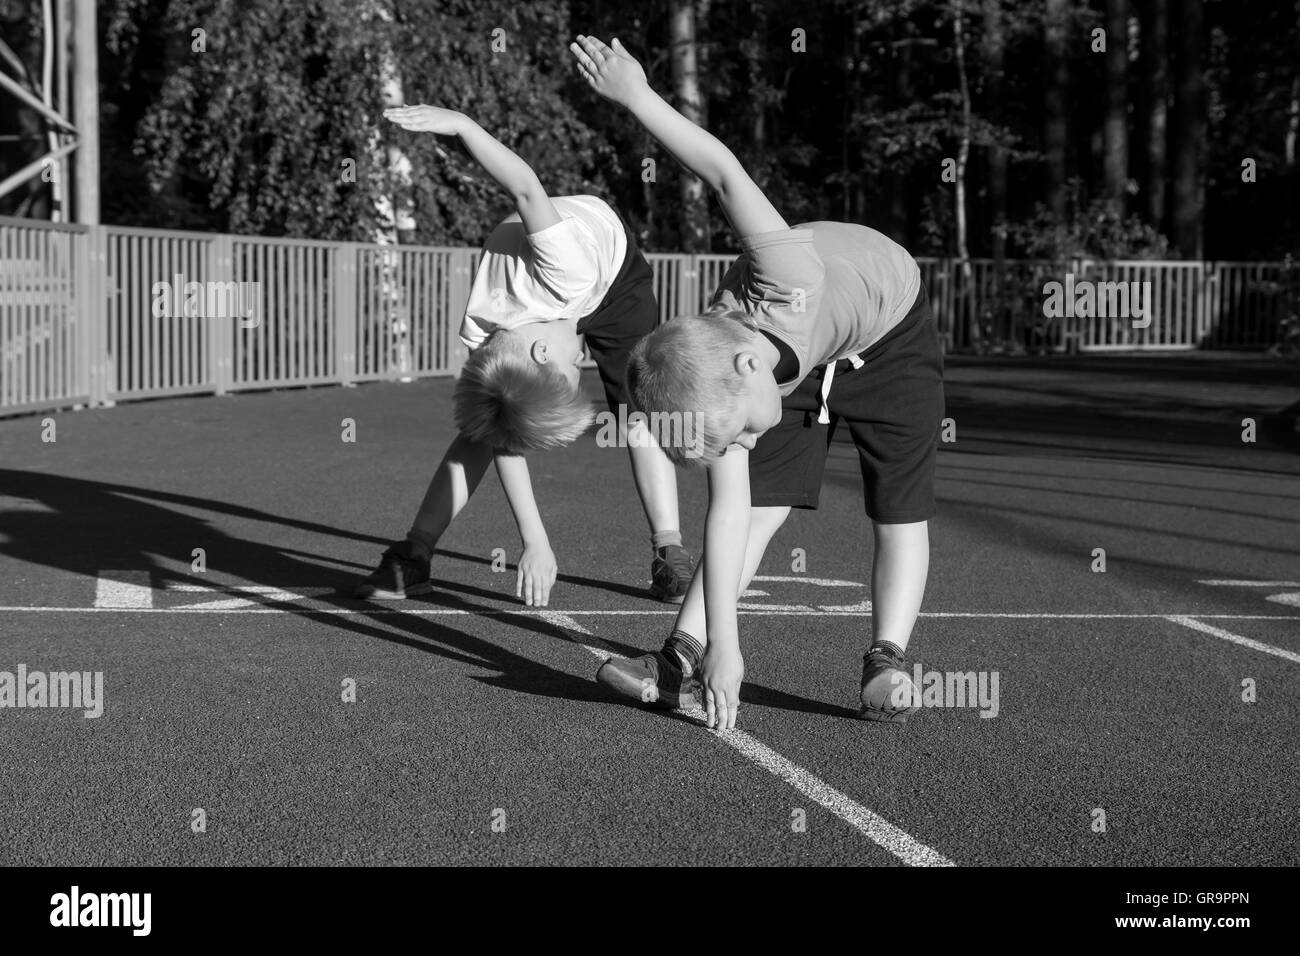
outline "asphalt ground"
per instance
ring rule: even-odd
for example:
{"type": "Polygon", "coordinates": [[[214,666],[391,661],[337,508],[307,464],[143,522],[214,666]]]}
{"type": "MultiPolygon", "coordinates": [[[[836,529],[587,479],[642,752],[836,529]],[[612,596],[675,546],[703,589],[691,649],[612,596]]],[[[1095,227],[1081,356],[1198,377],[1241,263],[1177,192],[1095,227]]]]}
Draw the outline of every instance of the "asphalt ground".
{"type": "MultiPolygon", "coordinates": [[[[519,543],[501,488],[492,475],[441,544],[434,595],[392,606],[343,596],[407,525],[451,433],[449,380],[166,400],[55,414],[56,442],[42,442],[42,414],[0,421],[0,670],[103,672],[104,711],[0,708],[0,864],[372,864],[1297,865],[1296,782],[1300,775],[1300,437],[1294,428],[1300,366],[1257,359],[1199,356],[949,360],[947,395],[956,440],[941,445],[930,585],[909,655],[927,671],[998,674],[996,706],[928,706],[902,727],[853,720],[861,654],[870,633],[870,535],[852,446],[833,447],[819,512],[796,512],[774,541],[740,619],[747,671],[737,732],[714,733],[691,714],[646,710],[614,700],[592,679],[602,657],[658,647],[673,611],[647,598],[650,545],[623,451],[596,448],[593,435],[530,466],[562,576],[544,613],[513,598],[519,543]],[[1242,418],[1256,419],[1257,441],[1242,442],[1242,418]],[[356,442],[341,441],[342,419],[356,420],[356,442]],[[205,550],[206,572],[192,571],[193,549],[205,550]],[[512,569],[493,571],[498,547],[512,569]]],[[[679,474],[685,538],[698,551],[705,503],[702,474],[679,474]]]]}

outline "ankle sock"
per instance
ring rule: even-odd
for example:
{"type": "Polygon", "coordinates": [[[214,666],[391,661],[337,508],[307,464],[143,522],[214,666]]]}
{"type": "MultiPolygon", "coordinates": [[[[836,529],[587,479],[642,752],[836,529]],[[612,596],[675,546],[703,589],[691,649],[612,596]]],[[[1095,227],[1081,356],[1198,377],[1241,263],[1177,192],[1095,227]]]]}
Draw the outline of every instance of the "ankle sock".
{"type": "Polygon", "coordinates": [[[681,546],[682,542],[680,530],[676,529],[652,532],[652,548],[656,553],[662,548],[670,546],[681,546]]]}
{"type": "Polygon", "coordinates": [[[690,634],[680,629],[675,629],[665,643],[663,650],[665,654],[673,654],[680,661],[684,677],[689,677],[699,666],[704,650],[703,646],[690,634]]]}
{"type": "Polygon", "coordinates": [[[872,644],[869,650],[868,654],[875,652],[882,652],[893,658],[896,663],[901,664],[904,659],[904,651],[892,642],[880,640],[875,640],[872,644]]]}

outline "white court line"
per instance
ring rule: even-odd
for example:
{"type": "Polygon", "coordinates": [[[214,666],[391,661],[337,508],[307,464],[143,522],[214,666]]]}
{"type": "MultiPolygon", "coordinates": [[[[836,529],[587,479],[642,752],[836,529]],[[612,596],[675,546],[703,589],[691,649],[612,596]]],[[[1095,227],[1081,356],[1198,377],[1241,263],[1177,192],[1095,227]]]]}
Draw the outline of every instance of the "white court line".
{"type": "Polygon", "coordinates": [[[1300,664],[1300,653],[1295,652],[1264,643],[1209,625],[1190,616],[1176,615],[1171,615],[1167,619],[1182,626],[1208,634],[1236,644],[1267,653],[1295,662],[1300,664]]]}
{"type": "MultiPolygon", "coordinates": [[[[715,736],[732,747],[752,762],[786,782],[798,791],[826,808],[878,845],[911,866],[956,866],[952,861],[794,763],[743,731],[732,729],[714,732],[715,736]]],[[[602,640],[563,612],[543,611],[539,615],[552,625],[602,640]]],[[[622,659],[623,655],[581,644],[588,651],[603,660],[613,657],[622,659]]],[[[682,713],[703,722],[706,713],[697,707],[678,709],[682,713]]]]}
{"type": "Polygon", "coordinates": [[[810,584],[825,587],[866,587],[865,583],[837,579],[819,578],[814,578],[801,575],[789,576],[770,576],[756,575],[751,580],[755,582],[794,582],[810,584]]]}
{"type": "MultiPolygon", "coordinates": [[[[383,607],[365,608],[339,607],[253,607],[228,610],[207,608],[199,605],[170,607],[124,607],[0,606],[0,612],[69,613],[196,614],[281,614],[355,616],[510,616],[529,613],[523,610],[506,609],[400,608],[383,607]]],[[[1195,612],[1190,615],[1167,612],[1143,613],[1064,613],[1042,612],[1014,613],[988,612],[920,612],[920,618],[1048,620],[1137,620],[1195,616],[1202,619],[1300,621],[1300,615],[1266,614],[1210,614],[1195,612]]],[[[787,610],[791,606],[770,606],[753,604],[738,612],[744,615],[831,617],[865,617],[871,614],[855,610],[816,610],[805,607],[787,610]]],[[[648,608],[644,610],[617,609],[601,610],[579,609],[547,611],[572,616],[665,616],[679,613],[678,609],[648,608]]]]}
{"type": "Polygon", "coordinates": [[[1201,580],[1196,583],[1212,586],[1263,587],[1300,587],[1300,581],[1266,581],[1244,580],[1225,580],[1214,579],[1210,580],[1201,580]]]}

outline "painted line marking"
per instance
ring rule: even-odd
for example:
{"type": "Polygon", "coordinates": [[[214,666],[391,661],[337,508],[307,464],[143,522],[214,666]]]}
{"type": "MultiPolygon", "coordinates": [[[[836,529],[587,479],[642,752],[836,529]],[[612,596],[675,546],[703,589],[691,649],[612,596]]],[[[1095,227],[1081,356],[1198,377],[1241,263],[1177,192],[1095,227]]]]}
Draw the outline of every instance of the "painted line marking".
{"type": "Polygon", "coordinates": [[[1226,580],[1212,579],[1199,581],[1196,583],[1212,586],[1263,587],[1300,587],[1300,581],[1265,581],[1243,580],[1226,580]]]}
{"type": "Polygon", "coordinates": [[[1300,607],[1300,592],[1288,592],[1267,596],[1266,600],[1284,605],[1300,607]]]}
{"type": "MultiPolygon", "coordinates": [[[[743,731],[733,730],[711,731],[716,737],[736,750],[744,757],[785,782],[804,795],[826,808],[879,846],[896,856],[906,865],[952,867],[954,862],[802,768],[743,731]]],[[[602,641],[599,637],[579,624],[565,612],[543,611],[539,615],[550,624],[602,641]]],[[[579,645],[602,660],[613,657],[623,659],[623,655],[586,644],[579,645]]],[[[702,725],[706,713],[698,707],[677,709],[702,725]]]]}
{"type": "MultiPolygon", "coordinates": [[[[528,612],[510,609],[454,609],[450,608],[400,609],[386,607],[354,608],[337,606],[319,607],[254,607],[231,610],[193,610],[194,606],[160,607],[104,607],[18,606],[0,605],[0,612],[188,614],[220,613],[243,614],[307,614],[345,616],[352,615],[384,616],[389,615],[438,616],[510,616],[528,612]]],[[[1047,620],[1140,620],[1195,616],[1199,619],[1300,621],[1300,615],[1264,614],[1209,614],[1194,612],[1190,615],[1167,612],[1159,613],[1064,613],[920,612],[921,618],[1047,620]]],[[[748,605],[753,609],[739,612],[748,615],[802,615],[814,617],[853,617],[870,615],[848,610],[816,610],[805,608],[794,610],[779,610],[780,606],[748,605]]],[[[651,609],[641,610],[595,610],[573,609],[551,612],[574,616],[660,616],[677,615],[678,609],[651,609]]]]}
{"type": "Polygon", "coordinates": [[[1188,628],[1208,634],[1233,643],[1276,656],[1295,662],[1300,664],[1300,653],[1269,645],[1210,625],[1189,616],[1177,615],[1171,615],[1167,619],[1188,628]]]}
{"type": "Polygon", "coordinates": [[[788,576],[767,576],[757,575],[752,578],[752,582],[788,582],[805,583],[825,587],[866,587],[865,583],[844,580],[824,578],[813,578],[800,575],[788,576]]]}
{"type": "Polygon", "coordinates": [[[153,609],[153,590],[150,570],[111,570],[101,571],[97,577],[94,609],[115,610],[131,609],[136,610],[153,609]]]}

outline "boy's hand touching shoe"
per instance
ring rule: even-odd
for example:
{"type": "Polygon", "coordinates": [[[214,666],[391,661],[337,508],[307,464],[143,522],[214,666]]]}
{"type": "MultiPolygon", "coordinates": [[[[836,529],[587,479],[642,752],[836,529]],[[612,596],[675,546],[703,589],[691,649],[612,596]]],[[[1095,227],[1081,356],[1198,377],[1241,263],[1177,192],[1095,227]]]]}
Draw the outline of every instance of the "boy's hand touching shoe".
{"type": "Polygon", "coordinates": [[[703,690],[707,727],[721,730],[734,729],[739,705],[739,693],[744,674],[744,663],[739,647],[725,649],[710,643],[700,664],[699,680],[703,690]]]}

